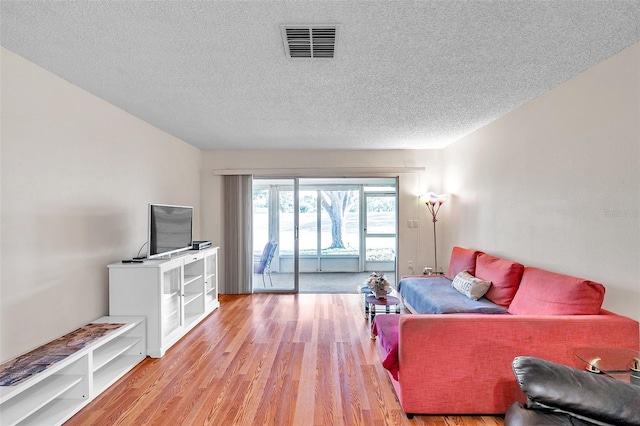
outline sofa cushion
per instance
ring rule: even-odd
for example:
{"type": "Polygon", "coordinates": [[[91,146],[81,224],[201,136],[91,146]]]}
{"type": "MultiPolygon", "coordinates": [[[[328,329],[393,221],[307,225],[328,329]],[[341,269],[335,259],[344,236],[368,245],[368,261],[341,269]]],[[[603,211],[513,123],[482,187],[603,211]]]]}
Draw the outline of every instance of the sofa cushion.
{"type": "Polygon", "coordinates": [[[592,281],[551,272],[527,266],[524,271],[519,288],[508,310],[511,314],[528,315],[599,315],[605,293],[605,289],[603,285],[592,281]]]}
{"type": "Polygon", "coordinates": [[[501,306],[508,307],[517,291],[524,271],[524,265],[496,257],[483,253],[478,255],[476,262],[476,272],[474,276],[493,283],[484,297],[501,306]]]}
{"type": "Polygon", "coordinates": [[[451,281],[445,277],[435,277],[431,278],[405,278],[398,282],[398,290],[406,305],[410,306],[411,312],[422,314],[444,314],[467,313],[500,314],[507,314],[507,309],[492,302],[483,297],[475,301],[463,295],[451,286],[451,281]]]}
{"type": "Polygon", "coordinates": [[[459,272],[451,283],[453,288],[470,299],[477,300],[484,296],[491,286],[491,282],[485,281],[470,274],[466,271],[459,272]]]}
{"type": "Polygon", "coordinates": [[[482,252],[476,250],[467,249],[455,246],[452,250],[449,266],[445,275],[448,279],[453,280],[457,274],[463,271],[467,271],[472,275],[476,275],[476,257],[482,252]]]}

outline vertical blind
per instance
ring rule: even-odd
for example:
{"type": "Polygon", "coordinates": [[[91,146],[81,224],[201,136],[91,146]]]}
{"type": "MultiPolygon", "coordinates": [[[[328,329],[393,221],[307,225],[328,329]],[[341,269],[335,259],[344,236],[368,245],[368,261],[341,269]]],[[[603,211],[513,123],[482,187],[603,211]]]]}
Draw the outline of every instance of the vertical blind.
{"type": "Polygon", "coordinates": [[[253,269],[252,246],[252,175],[226,175],[223,182],[224,220],[224,255],[225,277],[224,281],[220,286],[220,294],[252,294],[252,273],[253,269]]]}

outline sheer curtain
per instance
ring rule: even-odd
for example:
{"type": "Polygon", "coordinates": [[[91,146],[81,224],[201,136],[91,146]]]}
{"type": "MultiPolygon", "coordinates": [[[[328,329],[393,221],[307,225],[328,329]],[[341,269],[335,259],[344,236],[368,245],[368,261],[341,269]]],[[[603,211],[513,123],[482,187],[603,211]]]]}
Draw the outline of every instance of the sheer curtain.
{"type": "Polygon", "coordinates": [[[224,265],[225,277],[224,281],[220,286],[220,294],[252,294],[252,275],[253,267],[252,244],[252,175],[226,175],[223,181],[224,223],[224,265]]]}

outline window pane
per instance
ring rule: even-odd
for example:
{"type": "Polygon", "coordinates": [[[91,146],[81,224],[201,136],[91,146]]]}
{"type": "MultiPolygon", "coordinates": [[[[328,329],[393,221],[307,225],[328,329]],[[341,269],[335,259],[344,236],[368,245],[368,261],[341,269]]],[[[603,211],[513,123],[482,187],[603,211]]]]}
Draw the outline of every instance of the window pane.
{"type": "Polygon", "coordinates": [[[396,240],[395,237],[380,237],[378,238],[370,237],[366,239],[367,248],[366,251],[366,261],[394,261],[396,256],[395,251],[396,240]]]}
{"type": "Polygon", "coordinates": [[[367,196],[366,200],[367,212],[367,222],[366,226],[368,234],[395,234],[396,229],[395,225],[396,219],[396,205],[394,196],[367,196]]]}
{"type": "Polygon", "coordinates": [[[266,189],[253,189],[253,250],[254,256],[260,257],[262,253],[265,244],[269,238],[269,213],[268,209],[269,201],[269,191],[266,189]]]}
{"type": "Polygon", "coordinates": [[[293,191],[285,190],[281,189],[279,192],[279,239],[280,245],[279,247],[280,255],[293,255],[294,249],[294,228],[293,191]]]}
{"type": "Polygon", "coordinates": [[[339,191],[322,191],[323,200],[324,200],[321,216],[321,246],[323,255],[358,255],[359,251],[359,192],[354,190],[347,191],[343,190],[339,191]]]}
{"type": "Polygon", "coordinates": [[[300,199],[299,206],[300,210],[299,223],[299,241],[300,255],[317,255],[317,191],[299,191],[300,199]]]}

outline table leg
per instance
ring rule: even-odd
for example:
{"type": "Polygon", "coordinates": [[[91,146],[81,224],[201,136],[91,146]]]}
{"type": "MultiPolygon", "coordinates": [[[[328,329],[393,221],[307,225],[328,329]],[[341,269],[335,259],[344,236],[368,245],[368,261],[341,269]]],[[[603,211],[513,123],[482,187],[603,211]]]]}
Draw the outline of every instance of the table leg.
{"type": "Polygon", "coordinates": [[[373,334],[373,330],[374,322],[376,314],[376,307],[374,304],[370,304],[369,309],[368,307],[370,314],[370,321],[369,325],[370,329],[370,336],[371,340],[376,340],[376,336],[373,334]]]}
{"type": "Polygon", "coordinates": [[[367,301],[366,302],[367,295],[365,292],[364,297],[364,310],[365,314],[364,315],[366,320],[368,318],[369,314],[369,305],[367,301]]]}

